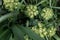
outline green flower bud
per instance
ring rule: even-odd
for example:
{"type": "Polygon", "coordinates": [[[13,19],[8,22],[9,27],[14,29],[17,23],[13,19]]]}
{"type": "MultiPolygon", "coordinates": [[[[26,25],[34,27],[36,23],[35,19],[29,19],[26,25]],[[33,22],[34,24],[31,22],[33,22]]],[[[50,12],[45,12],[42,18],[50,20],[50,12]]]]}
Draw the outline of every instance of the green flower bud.
{"type": "Polygon", "coordinates": [[[34,16],[35,16],[39,13],[38,12],[39,11],[34,12],[34,16]]]}
{"type": "Polygon", "coordinates": [[[47,31],[46,33],[46,28],[41,28],[43,27],[39,28],[39,31],[40,37],[44,38],[45,35],[46,37],[47,31]]]}
{"type": "Polygon", "coordinates": [[[25,35],[24,38],[25,40],[29,40],[28,35],[25,35]]]}
{"type": "Polygon", "coordinates": [[[42,33],[43,32],[43,28],[39,28],[39,33],[42,33]]]}
{"type": "Polygon", "coordinates": [[[36,33],[39,34],[39,31],[37,27],[36,29],[35,25],[33,28],[32,26],[32,30],[36,33]]]}
{"type": "Polygon", "coordinates": [[[20,4],[18,0],[17,1],[15,0],[2,0],[4,1],[3,5],[4,4],[6,9],[9,9],[9,11],[13,11],[18,9],[20,4]]]}
{"type": "Polygon", "coordinates": [[[42,9],[41,16],[46,20],[48,20],[52,18],[54,14],[52,9],[50,8],[45,7],[45,8],[42,9]]]}
{"type": "Polygon", "coordinates": [[[43,28],[43,32],[47,31],[46,30],[46,28],[43,28]]]}
{"type": "Polygon", "coordinates": [[[40,37],[44,38],[44,37],[43,33],[40,33],[40,37]]]}
{"type": "Polygon", "coordinates": [[[47,37],[45,36],[51,37],[55,35],[56,29],[54,26],[50,26],[48,29],[45,27],[40,27],[39,29],[39,33],[41,37],[47,37]]]}
{"type": "Polygon", "coordinates": [[[46,31],[43,33],[45,37],[47,36],[48,32],[46,31]]]}
{"type": "Polygon", "coordinates": [[[54,26],[55,25],[50,25],[48,28],[44,27],[44,25],[40,22],[38,22],[38,26],[36,27],[37,26],[33,27],[32,26],[32,30],[39,35],[41,35],[39,36],[43,38],[47,36],[50,37],[51,37],[55,35],[56,29],[54,26]],[[38,27],[40,28],[37,28],[38,27]]]}
{"type": "Polygon", "coordinates": [[[40,22],[38,22],[38,27],[40,28],[44,26],[45,25],[40,22]]]}
{"type": "Polygon", "coordinates": [[[50,34],[47,34],[51,37],[55,35],[56,29],[57,28],[51,27],[52,28],[48,29],[48,33],[50,34]]]}
{"type": "Polygon", "coordinates": [[[37,6],[33,5],[29,5],[25,8],[27,9],[25,14],[30,18],[34,18],[34,15],[35,17],[38,13],[37,6]]]}
{"type": "Polygon", "coordinates": [[[32,27],[32,30],[35,31],[36,29],[36,27],[32,27]]]}

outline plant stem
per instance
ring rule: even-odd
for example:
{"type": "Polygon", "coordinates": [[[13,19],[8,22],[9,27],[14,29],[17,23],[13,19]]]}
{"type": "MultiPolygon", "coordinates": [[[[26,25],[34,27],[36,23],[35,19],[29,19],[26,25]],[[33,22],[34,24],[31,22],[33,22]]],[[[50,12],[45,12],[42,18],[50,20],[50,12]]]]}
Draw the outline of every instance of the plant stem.
{"type": "Polygon", "coordinates": [[[59,9],[60,9],[60,7],[53,7],[53,6],[50,8],[59,9]]]}
{"type": "Polygon", "coordinates": [[[44,0],[35,5],[38,6],[43,3],[47,1],[48,0],[44,0]]]}
{"type": "Polygon", "coordinates": [[[21,5],[24,1],[25,0],[22,0],[21,3],[21,5]]]}
{"type": "Polygon", "coordinates": [[[47,36],[46,35],[46,40],[49,40],[47,36]]]}
{"type": "Polygon", "coordinates": [[[50,0],[49,2],[50,8],[52,5],[52,0],[50,0]]]}

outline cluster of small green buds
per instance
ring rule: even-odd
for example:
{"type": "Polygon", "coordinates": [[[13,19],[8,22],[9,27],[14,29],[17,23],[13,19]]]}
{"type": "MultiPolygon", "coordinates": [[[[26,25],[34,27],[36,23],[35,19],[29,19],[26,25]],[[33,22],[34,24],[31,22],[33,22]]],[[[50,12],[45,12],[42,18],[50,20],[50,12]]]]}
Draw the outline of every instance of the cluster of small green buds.
{"type": "Polygon", "coordinates": [[[33,31],[39,35],[41,35],[39,36],[43,38],[47,36],[50,37],[51,37],[55,35],[56,29],[54,26],[49,26],[47,29],[44,24],[40,22],[38,22],[38,28],[37,26],[35,27],[36,26],[32,27],[32,29],[33,31]]]}
{"type": "Polygon", "coordinates": [[[53,11],[53,9],[45,7],[45,8],[42,9],[41,16],[44,18],[42,19],[48,20],[52,18],[54,14],[53,11]]]}
{"type": "Polygon", "coordinates": [[[38,22],[38,26],[36,26],[32,27],[32,30],[39,35],[40,35],[40,37],[44,38],[45,35],[46,37],[47,31],[46,33],[46,28],[44,28],[44,25],[40,22],[38,22]]]}
{"type": "Polygon", "coordinates": [[[48,33],[49,35],[47,36],[52,37],[54,34],[55,36],[56,30],[56,28],[52,26],[48,29],[48,33]]]}
{"type": "Polygon", "coordinates": [[[45,38],[43,37],[47,36],[47,33],[46,28],[39,28],[39,31],[40,37],[45,38]]]}
{"type": "Polygon", "coordinates": [[[38,28],[40,37],[42,37],[42,38],[46,36],[47,34],[46,28],[45,28],[43,23],[39,22],[38,21],[38,25],[39,29],[38,28]]]}
{"type": "Polygon", "coordinates": [[[9,9],[9,11],[13,11],[17,9],[18,9],[20,2],[19,4],[19,0],[3,0],[4,4],[6,9],[9,9]]]}
{"type": "Polygon", "coordinates": [[[35,17],[38,13],[38,12],[37,8],[38,10],[37,6],[33,5],[27,5],[26,10],[26,15],[30,18],[34,18],[34,15],[35,17]]]}

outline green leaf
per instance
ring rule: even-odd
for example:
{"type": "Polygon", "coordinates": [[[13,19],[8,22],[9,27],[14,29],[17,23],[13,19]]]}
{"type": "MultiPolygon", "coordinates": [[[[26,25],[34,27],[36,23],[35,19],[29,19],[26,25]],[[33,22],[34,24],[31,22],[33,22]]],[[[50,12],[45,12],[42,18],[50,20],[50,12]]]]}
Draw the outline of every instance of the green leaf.
{"type": "Polygon", "coordinates": [[[18,13],[19,15],[18,11],[18,10],[7,14],[0,17],[0,23],[4,21],[10,17],[15,17],[18,13]]]}
{"type": "Polygon", "coordinates": [[[0,33],[4,28],[5,26],[6,28],[6,24],[1,26],[0,27],[0,33]]]}
{"type": "Polygon", "coordinates": [[[34,40],[45,40],[43,39],[38,35],[35,33],[30,29],[26,27],[20,26],[19,26],[22,31],[25,32],[28,36],[34,40]]]}
{"type": "Polygon", "coordinates": [[[8,29],[6,30],[1,34],[0,35],[0,40],[9,40],[9,38],[11,34],[9,30],[8,29]]]}
{"type": "Polygon", "coordinates": [[[9,17],[13,15],[10,13],[8,14],[7,14],[3,16],[0,17],[0,23],[5,20],[9,17]]]}
{"type": "Polygon", "coordinates": [[[57,40],[60,40],[60,36],[59,38],[58,35],[56,35],[53,37],[57,40]]]}
{"type": "Polygon", "coordinates": [[[9,39],[10,40],[14,40],[13,36],[12,38],[12,33],[9,39]]]}
{"type": "Polygon", "coordinates": [[[14,35],[14,39],[17,40],[24,40],[24,36],[23,33],[17,26],[13,26],[12,29],[14,35]]]}

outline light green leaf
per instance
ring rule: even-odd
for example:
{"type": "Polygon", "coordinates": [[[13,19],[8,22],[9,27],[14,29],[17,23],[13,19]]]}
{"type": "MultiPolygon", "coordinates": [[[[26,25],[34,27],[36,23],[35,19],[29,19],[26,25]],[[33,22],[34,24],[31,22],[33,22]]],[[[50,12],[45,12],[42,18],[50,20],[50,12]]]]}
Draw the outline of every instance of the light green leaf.
{"type": "Polygon", "coordinates": [[[18,13],[18,11],[14,12],[16,11],[9,13],[0,17],[0,23],[4,21],[10,17],[13,17],[11,16],[15,17],[18,13]]]}
{"type": "Polygon", "coordinates": [[[53,37],[57,40],[60,40],[60,36],[59,38],[58,35],[56,35],[53,37]]]}

